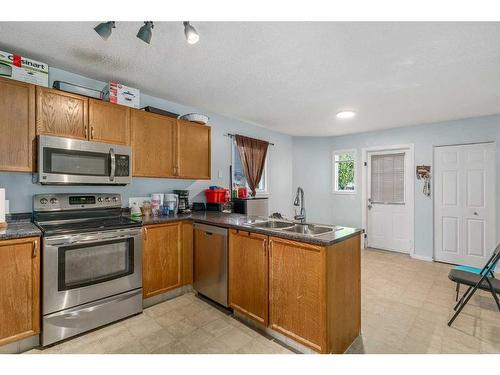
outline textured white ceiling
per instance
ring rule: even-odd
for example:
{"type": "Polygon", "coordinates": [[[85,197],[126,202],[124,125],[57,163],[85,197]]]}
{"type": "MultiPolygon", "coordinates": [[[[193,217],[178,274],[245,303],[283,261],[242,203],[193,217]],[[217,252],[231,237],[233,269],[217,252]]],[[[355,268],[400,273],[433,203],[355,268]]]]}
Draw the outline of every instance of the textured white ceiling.
{"type": "Polygon", "coordinates": [[[185,41],[181,22],[156,22],[150,46],[134,37],[142,22],[119,22],[106,43],[92,30],[97,23],[69,22],[65,23],[1,22],[0,27],[0,48],[17,52],[48,63],[53,66],[105,81],[112,79],[140,88],[142,92],[246,121],[292,135],[336,135],[500,113],[500,23],[296,23],[192,22],[201,35],[199,44],[189,46],[185,41]],[[335,117],[336,112],[345,109],[355,110],[358,114],[354,119],[340,120],[335,117]]]}

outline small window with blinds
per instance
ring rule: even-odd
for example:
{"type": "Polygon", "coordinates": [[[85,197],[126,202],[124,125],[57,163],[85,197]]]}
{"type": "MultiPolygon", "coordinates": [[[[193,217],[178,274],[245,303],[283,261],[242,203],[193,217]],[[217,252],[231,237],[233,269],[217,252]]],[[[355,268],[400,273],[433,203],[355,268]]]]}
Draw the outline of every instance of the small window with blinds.
{"type": "Polygon", "coordinates": [[[399,153],[397,154],[373,155],[371,157],[371,197],[372,203],[399,204],[405,204],[405,173],[404,169],[405,153],[399,153]]]}

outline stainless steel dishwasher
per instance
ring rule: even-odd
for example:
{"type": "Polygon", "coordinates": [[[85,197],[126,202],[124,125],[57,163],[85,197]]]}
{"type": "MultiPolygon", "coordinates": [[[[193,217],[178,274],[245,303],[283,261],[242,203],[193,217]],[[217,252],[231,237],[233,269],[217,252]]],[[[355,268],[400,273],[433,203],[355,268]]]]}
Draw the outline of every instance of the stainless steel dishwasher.
{"type": "Polygon", "coordinates": [[[223,228],[198,223],[194,223],[194,277],[193,288],[200,294],[228,308],[228,230],[223,228]]]}

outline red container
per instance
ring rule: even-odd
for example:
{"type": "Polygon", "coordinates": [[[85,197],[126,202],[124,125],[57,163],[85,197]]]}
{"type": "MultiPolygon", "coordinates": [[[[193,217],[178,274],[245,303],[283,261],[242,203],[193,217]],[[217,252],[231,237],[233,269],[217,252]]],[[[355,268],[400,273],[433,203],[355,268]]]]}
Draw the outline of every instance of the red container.
{"type": "Polygon", "coordinates": [[[226,199],[226,189],[206,189],[205,192],[207,203],[224,203],[226,199]]]}
{"type": "Polygon", "coordinates": [[[248,196],[248,192],[246,187],[239,187],[238,190],[238,198],[242,199],[246,199],[248,196]]]}

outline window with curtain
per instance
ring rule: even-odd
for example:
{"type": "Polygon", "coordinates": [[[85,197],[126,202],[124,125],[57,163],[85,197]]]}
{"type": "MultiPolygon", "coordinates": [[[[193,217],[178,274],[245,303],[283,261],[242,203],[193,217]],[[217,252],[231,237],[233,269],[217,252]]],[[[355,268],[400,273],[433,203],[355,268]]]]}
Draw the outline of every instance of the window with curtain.
{"type": "MultiPolygon", "coordinates": [[[[232,145],[232,181],[239,186],[244,186],[249,188],[244,172],[239,153],[235,142],[233,140],[232,145]]],[[[268,194],[267,165],[267,157],[266,162],[264,168],[261,179],[257,187],[256,192],[259,195],[263,195],[268,194]]]]}
{"type": "Polygon", "coordinates": [[[405,161],[405,153],[399,153],[397,154],[373,155],[371,157],[371,199],[373,203],[405,204],[405,173],[404,169],[405,161]]]}

